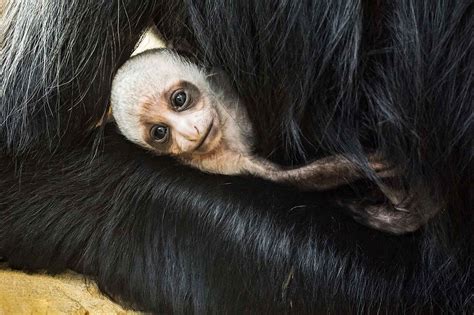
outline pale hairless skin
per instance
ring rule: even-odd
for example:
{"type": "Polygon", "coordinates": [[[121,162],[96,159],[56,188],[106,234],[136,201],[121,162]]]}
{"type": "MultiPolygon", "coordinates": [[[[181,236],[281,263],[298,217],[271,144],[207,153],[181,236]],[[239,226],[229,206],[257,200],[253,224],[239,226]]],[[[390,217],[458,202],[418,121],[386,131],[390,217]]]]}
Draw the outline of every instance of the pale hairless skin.
{"type": "MultiPolygon", "coordinates": [[[[253,131],[245,108],[239,98],[230,87],[223,73],[209,73],[169,49],[157,49],[147,51],[132,58],[119,69],[113,81],[111,100],[113,118],[122,134],[131,141],[159,155],[168,155],[173,156],[185,164],[210,173],[229,175],[252,175],[276,182],[294,185],[304,190],[326,190],[343,185],[364,177],[364,173],[344,156],[331,156],[320,159],[302,167],[286,169],[253,154],[253,131]]],[[[416,230],[428,220],[411,213],[400,204],[405,199],[399,190],[392,190],[384,186],[383,191],[392,204],[384,204],[376,208],[352,206],[354,217],[363,223],[377,229],[399,234],[416,230]]],[[[379,178],[394,176],[394,170],[375,154],[368,154],[368,165],[379,178]]]]}

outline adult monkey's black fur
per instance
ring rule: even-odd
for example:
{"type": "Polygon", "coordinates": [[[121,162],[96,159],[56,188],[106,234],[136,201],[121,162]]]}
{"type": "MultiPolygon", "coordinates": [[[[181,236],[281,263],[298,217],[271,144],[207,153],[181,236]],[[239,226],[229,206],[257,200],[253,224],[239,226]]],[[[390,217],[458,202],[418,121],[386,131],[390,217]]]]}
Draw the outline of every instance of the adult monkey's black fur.
{"type": "Polygon", "coordinates": [[[323,313],[429,311],[472,312],[472,202],[467,190],[472,178],[472,162],[473,6],[470,1],[402,1],[363,5],[355,1],[330,1],[313,5],[282,1],[229,2],[225,7],[211,0],[197,4],[172,1],[172,5],[150,1],[113,1],[109,2],[48,0],[40,3],[14,0],[1,54],[0,142],[2,146],[0,182],[0,255],[14,267],[55,271],[72,268],[95,278],[103,290],[122,302],[145,310],[185,312],[260,311],[285,311],[323,313]],[[404,237],[392,237],[364,228],[334,208],[333,203],[351,192],[342,191],[324,194],[299,194],[263,182],[206,175],[178,166],[166,158],[153,158],[106,130],[105,146],[90,145],[100,134],[86,134],[105,111],[111,76],[129,53],[143,27],[154,18],[165,37],[185,39],[207,62],[224,67],[247,102],[259,136],[259,150],[277,160],[291,163],[333,152],[360,153],[362,147],[382,149],[398,165],[407,167],[404,182],[416,191],[436,193],[444,210],[420,232],[404,237]]]}

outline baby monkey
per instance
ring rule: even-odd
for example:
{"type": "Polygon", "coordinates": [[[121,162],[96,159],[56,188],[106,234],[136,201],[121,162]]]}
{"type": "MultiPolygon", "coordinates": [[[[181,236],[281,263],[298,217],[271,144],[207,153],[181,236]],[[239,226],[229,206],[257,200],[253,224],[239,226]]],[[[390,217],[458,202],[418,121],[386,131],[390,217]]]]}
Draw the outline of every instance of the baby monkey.
{"type": "MultiPolygon", "coordinates": [[[[246,109],[221,72],[210,75],[205,70],[169,49],[156,49],[147,51],[133,57],[119,69],[113,81],[111,98],[112,114],[119,129],[126,138],[158,155],[169,155],[188,165],[210,173],[229,175],[248,174],[276,182],[294,185],[304,190],[327,190],[364,177],[362,171],[355,168],[353,163],[341,156],[332,156],[317,160],[305,166],[289,169],[281,167],[253,154],[254,134],[246,109]]],[[[413,229],[401,229],[391,221],[386,226],[387,216],[392,214],[400,215],[394,207],[371,215],[371,220],[363,220],[366,225],[399,234],[413,229]],[[375,218],[378,214],[382,222],[375,218]]],[[[367,157],[369,165],[379,177],[385,177],[391,174],[390,168],[374,154],[367,157]]]]}
{"type": "MultiPolygon", "coordinates": [[[[253,154],[253,146],[254,134],[246,109],[227,83],[222,73],[209,75],[201,68],[169,49],[148,50],[132,58],[119,69],[113,81],[111,101],[113,116],[122,134],[133,142],[159,155],[171,155],[186,164],[206,172],[227,175],[249,174],[272,181],[291,184],[307,190],[324,190],[342,185],[362,177],[362,173],[356,169],[350,161],[340,156],[332,156],[318,160],[308,165],[293,169],[285,169],[253,154]]],[[[377,172],[385,172],[387,167],[374,156],[369,156],[369,164],[377,172]]]]}

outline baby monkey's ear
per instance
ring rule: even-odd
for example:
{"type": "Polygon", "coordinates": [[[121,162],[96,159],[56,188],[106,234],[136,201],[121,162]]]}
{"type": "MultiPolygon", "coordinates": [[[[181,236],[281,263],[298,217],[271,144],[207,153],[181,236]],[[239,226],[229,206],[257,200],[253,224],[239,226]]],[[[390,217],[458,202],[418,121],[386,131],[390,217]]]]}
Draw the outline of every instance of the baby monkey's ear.
{"type": "Polygon", "coordinates": [[[112,110],[112,106],[109,105],[108,111],[105,113],[103,119],[104,123],[114,122],[115,120],[113,116],[112,110]]]}
{"type": "Polygon", "coordinates": [[[91,129],[93,129],[107,124],[115,121],[113,116],[112,113],[112,107],[110,106],[109,105],[107,110],[99,121],[99,122],[94,125],[91,129]]]}

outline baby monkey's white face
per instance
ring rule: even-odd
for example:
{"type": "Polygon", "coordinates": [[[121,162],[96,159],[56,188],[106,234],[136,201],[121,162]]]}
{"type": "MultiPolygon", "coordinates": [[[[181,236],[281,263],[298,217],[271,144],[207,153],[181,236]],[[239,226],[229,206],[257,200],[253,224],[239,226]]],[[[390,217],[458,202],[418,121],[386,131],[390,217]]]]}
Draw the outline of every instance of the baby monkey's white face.
{"type": "Polygon", "coordinates": [[[207,154],[218,148],[222,141],[221,118],[215,105],[217,101],[206,79],[206,75],[196,66],[186,62],[174,53],[164,50],[160,50],[136,56],[126,63],[118,72],[113,82],[111,102],[113,115],[122,133],[130,140],[161,155],[170,155],[179,156],[207,154]]]}
{"type": "Polygon", "coordinates": [[[166,87],[158,97],[144,95],[137,107],[137,114],[140,120],[139,127],[141,134],[141,138],[149,148],[160,154],[180,155],[185,154],[204,154],[213,150],[219,143],[221,137],[219,117],[217,112],[206,95],[202,93],[200,89],[192,83],[185,81],[177,81],[166,87]]]}

